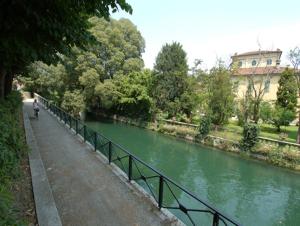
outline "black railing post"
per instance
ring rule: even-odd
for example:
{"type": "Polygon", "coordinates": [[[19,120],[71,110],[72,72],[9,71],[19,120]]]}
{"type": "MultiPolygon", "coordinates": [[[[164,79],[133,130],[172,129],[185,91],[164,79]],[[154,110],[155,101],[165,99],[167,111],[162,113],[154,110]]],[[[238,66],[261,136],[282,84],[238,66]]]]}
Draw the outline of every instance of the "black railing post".
{"type": "Polygon", "coordinates": [[[63,112],[64,118],[64,123],[67,124],[67,117],[65,112],[63,112]]]}
{"type": "Polygon", "coordinates": [[[212,226],[219,226],[219,217],[218,213],[214,213],[213,222],[212,226]]]}
{"type": "Polygon", "coordinates": [[[163,187],[164,179],[162,175],[160,175],[159,182],[159,191],[158,202],[158,206],[160,210],[162,208],[163,200],[163,187]]]}
{"type": "Polygon", "coordinates": [[[83,126],[84,132],[83,130],[84,135],[83,133],[84,138],[84,142],[86,142],[86,125],[83,126]]]}
{"type": "Polygon", "coordinates": [[[130,182],[132,179],[132,155],[129,155],[129,163],[128,174],[128,178],[130,182]]]}
{"type": "Polygon", "coordinates": [[[69,116],[69,122],[70,130],[72,127],[72,118],[70,114],[69,116]]]}
{"type": "Polygon", "coordinates": [[[109,142],[109,150],[108,154],[109,164],[111,163],[112,157],[112,144],[110,140],[109,142]]]}
{"type": "Polygon", "coordinates": [[[75,123],[76,136],[78,133],[78,120],[76,118],[75,123]]]}
{"type": "Polygon", "coordinates": [[[94,149],[96,152],[97,148],[97,132],[94,132],[94,149]]]}

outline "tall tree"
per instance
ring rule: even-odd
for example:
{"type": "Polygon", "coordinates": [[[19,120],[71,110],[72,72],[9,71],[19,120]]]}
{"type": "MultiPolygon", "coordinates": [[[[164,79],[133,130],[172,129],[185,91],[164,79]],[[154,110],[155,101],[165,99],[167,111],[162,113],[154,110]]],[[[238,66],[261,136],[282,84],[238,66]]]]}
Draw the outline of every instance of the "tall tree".
{"type": "Polygon", "coordinates": [[[109,18],[111,8],[114,13],[119,7],[127,12],[131,13],[133,8],[123,0],[83,0],[61,1],[57,0],[49,1],[26,1],[18,0],[14,1],[6,0],[0,1],[0,31],[1,29],[0,39],[0,98],[2,98],[10,92],[13,77],[15,73],[22,72],[29,63],[39,59],[47,63],[57,62],[58,57],[57,52],[65,54],[69,52],[72,46],[75,45],[82,47],[93,38],[88,30],[90,24],[87,19],[92,15],[109,18]]]}
{"type": "Polygon", "coordinates": [[[89,20],[93,26],[90,30],[98,42],[98,44],[90,46],[89,51],[95,54],[104,70],[104,78],[107,79],[119,74],[128,74],[134,72],[141,71],[144,66],[144,63],[142,58],[142,54],[145,48],[145,42],[141,34],[136,27],[131,21],[127,19],[123,19],[117,20],[111,19],[108,21],[102,18],[93,17],[89,20]]]}
{"type": "Polygon", "coordinates": [[[235,95],[234,94],[234,87],[231,81],[230,73],[228,69],[227,70],[221,62],[219,65],[211,69],[209,78],[208,82],[208,113],[211,117],[213,123],[217,125],[222,125],[226,123],[233,112],[234,100],[235,95]]]}
{"type": "Polygon", "coordinates": [[[276,105],[290,111],[295,112],[297,104],[297,88],[295,85],[296,81],[292,70],[287,68],[281,73],[280,78],[278,83],[279,85],[277,95],[276,105]]]}
{"type": "MultiPolygon", "coordinates": [[[[292,51],[291,49],[288,56],[292,64],[294,69],[294,76],[296,80],[297,87],[298,93],[298,98],[300,98],[300,72],[299,68],[300,64],[300,49],[299,47],[295,47],[292,51]]],[[[297,108],[298,112],[298,130],[297,139],[297,143],[300,144],[300,109],[299,104],[297,108]]]]}
{"type": "Polygon", "coordinates": [[[164,45],[156,58],[154,69],[154,78],[153,85],[152,94],[155,100],[157,107],[162,110],[169,113],[169,117],[176,116],[177,113],[186,113],[190,114],[192,105],[185,103],[185,106],[181,105],[184,98],[187,102],[192,99],[187,96],[193,95],[193,90],[189,89],[188,84],[188,68],[186,56],[186,53],[183,49],[181,44],[176,42],[171,43],[173,44],[168,44],[164,45]]]}
{"type": "Polygon", "coordinates": [[[181,44],[177,42],[173,42],[172,44],[166,44],[164,45],[156,58],[156,63],[155,61],[154,69],[156,72],[165,74],[170,73],[170,74],[174,73],[178,73],[183,76],[187,75],[188,69],[187,61],[186,57],[186,53],[183,49],[182,45],[181,44]]]}

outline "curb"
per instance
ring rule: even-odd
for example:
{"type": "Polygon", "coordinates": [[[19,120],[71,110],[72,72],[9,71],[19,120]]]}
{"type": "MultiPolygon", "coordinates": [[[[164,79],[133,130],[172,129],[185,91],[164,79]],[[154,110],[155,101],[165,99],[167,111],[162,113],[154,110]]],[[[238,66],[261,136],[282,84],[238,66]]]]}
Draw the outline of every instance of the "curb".
{"type": "Polygon", "coordinates": [[[39,226],[62,226],[61,220],[59,215],[57,209],[50,186],[48,180],[46,173],[34,135],[30,122],[28,115],[25,111],[23,106],[23,116],[26,139],[27,144],[30,149],[29,156],[29,161],[32,179],[32,184],[37,216],[39,226]]]}

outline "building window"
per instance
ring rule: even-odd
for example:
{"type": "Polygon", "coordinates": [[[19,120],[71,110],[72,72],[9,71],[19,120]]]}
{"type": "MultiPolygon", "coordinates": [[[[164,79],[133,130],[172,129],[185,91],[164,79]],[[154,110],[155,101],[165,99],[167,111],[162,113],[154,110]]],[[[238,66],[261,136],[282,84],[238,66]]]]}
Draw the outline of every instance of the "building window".
{"type": "Polygon", "coordinates": [[[272,59],[267,59],[267,65],[271,65],[272,63],[272,59]]]}
{"type": "Polygon", "coordinates": [[[256,60],[253,60],[252,62],[252,66],[255,66],[257,64],[256,60]]]}
{"type": "Polygon", "coordinates": [[[264,89],[265,93],[268,93],[270,88],[270,79],[269,79],[265,81],[264,85],[264,89]]]}
{"type": "Polygon", "coordinates": [[[238,67],[242,67],[242,61],[239,61],[238,63],[238,67]]]}

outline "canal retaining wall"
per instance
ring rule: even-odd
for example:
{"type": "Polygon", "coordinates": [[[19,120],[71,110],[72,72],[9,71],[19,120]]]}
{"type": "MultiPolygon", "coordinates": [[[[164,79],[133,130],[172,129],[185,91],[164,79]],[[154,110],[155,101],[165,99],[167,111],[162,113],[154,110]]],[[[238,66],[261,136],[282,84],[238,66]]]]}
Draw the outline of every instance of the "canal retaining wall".
{"type": "Polygon", "coordinates": [[[101,114],[101,117],[105,117],[128,124],[139,127],[152,130],[158,132],[169,135],[192,142],[209,146],[225,151],[236,153],[243,157],[250,158],[258,159],[269,163],[278,166],[300,171],[300,150],[298,146],[291,143],[285,142],[276,142],[276,140],[261,138],[259,143],[252,152],[247,153],[240,151],[239,145],[239,141],[232,140],[210,135],[206,136],[203,140],[197,138],[197,127],[192,124],[183,123],[179,124],[178,123],[168,122],[170,120],[158,120],[154,122],[148,122],[141,120],[137,120],[117,115],[110,116],[112,115],[101,114]]]}

